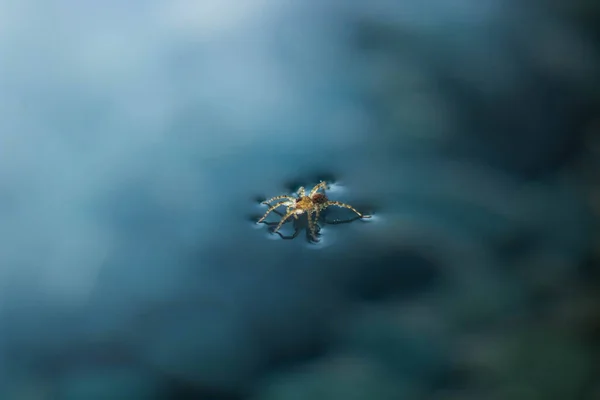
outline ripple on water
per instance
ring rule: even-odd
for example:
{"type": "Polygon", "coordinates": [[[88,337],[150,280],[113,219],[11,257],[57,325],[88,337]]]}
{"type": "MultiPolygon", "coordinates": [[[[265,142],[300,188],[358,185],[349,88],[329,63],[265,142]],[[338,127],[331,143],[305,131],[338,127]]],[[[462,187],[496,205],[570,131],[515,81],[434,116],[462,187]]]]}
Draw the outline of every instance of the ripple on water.
{"type": "Polygon", "coordinates": [[[378,214],[369,214],[370,217],[368,218],[359,219],[358,221],[359,221],[362,223],[378,223],[382,222],[383,219],[380,213],[376,213],[378,214]]]}

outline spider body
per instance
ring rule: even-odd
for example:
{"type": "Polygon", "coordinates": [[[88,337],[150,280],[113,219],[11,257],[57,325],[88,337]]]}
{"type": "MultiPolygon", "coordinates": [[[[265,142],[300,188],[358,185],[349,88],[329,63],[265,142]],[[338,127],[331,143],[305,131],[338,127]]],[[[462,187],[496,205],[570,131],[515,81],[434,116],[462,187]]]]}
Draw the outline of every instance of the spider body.
{"type": "Polygon", "coordinates": [[[286,212],[273,232],[278,232],[282,225],[292,216],[297,219],[299,215],[307,214],[309,232],[312,239],[316,241],[317,231],[317,224],[321,212],[331,206],[336,206],[349,209],[358,215],[359,218],[370,218],[370,216],[362,214],[351,206],[347,204],[336,201],[330,201],[324,193],[318,192],[325,189],[327,185],[323,180],[318,184],[307,195],[304,187],[300,187],[297,192],[297,197],[286,195],[276,196],[261,203],[269,206],[269,208],[263,216],[256,223],[260,223],[264,221],[269,214],[278,208],[284,206],[286,207],[286,212]],[[271,203],[278,200],[282,200],[272,205],[271,203]]]}
{"type": "Polygon", "coordinates": [[[295,209],[295,214],[299,215],[309,211],[313,209],[317,203],[315,202],[314,198],[312,198],[308,196],[304,196],[302,197],[301,197],[296,200],[295,209]]]}

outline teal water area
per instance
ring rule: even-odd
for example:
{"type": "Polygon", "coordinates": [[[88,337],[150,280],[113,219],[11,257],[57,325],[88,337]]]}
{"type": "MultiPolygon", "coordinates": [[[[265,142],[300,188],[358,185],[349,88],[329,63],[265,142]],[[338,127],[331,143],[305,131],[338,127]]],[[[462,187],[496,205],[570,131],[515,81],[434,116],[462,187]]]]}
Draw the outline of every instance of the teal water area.
{"type": "Polygon", "coordinates": [[[366,2],[277,4],[256,0],[245,2],[140,2],[96,5],[26,0],[16,6],[0,5],[0,258],[0,399],[117,399],[283,399],[592,399],[597,390],[598,321],[597,216],[589,201],[598,175],[592,135],[598,95],[598,53],[583,15],[599,15],[578,1],[568,13],[543,4],[526,6],[507,1],[463,1],[450,8],[442,2],[366,2]],[[272,213],[265,225],[255,223],[266,212],[265,199],[311,188],[324,179],[328,198],[349,204],[372,218],[358,220],[349,209],[330,207],[320,216],[317,242],[310,241],[305,214],[284,225],[279,236],[269,229],[282,217],[272,213]]]}

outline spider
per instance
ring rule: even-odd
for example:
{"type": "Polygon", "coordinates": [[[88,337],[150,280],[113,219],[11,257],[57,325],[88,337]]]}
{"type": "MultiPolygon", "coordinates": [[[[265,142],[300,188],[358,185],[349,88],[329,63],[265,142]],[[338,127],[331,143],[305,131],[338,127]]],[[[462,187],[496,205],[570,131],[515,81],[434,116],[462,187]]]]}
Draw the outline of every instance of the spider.
{"type": "Polygon", "coordinates": [[[327,186],[326,181],[322,181],[311,189],[307,196],[304,187],[300,187],[297,192],[298,197],[287,195],[276,196],[262,202],[262,204],[268,205],[269,207],[265,214],[256,223],[262,223],[270,213],[274,211],[279,214],[276,209],[282,206],[286,206],[286,212],[272,233],[277,233],[284,223],[292,216],[297,219],[299,215],[307,213],[309,233],[313,240],[317,241],[317,224],[321,212],[325,209],[331,206],[336,206],[349,209],[355,213],[362,219],[371,217],[372,216],[362,214],[350,205],[337,201],[330,201],[324,193],[317,192],[322,189],[324,191],[327,186]],[[284,200],[272,205],[270,203],[278,200],[284,200]],[[313,213],[316,215],[313,220],[313,213]]]}

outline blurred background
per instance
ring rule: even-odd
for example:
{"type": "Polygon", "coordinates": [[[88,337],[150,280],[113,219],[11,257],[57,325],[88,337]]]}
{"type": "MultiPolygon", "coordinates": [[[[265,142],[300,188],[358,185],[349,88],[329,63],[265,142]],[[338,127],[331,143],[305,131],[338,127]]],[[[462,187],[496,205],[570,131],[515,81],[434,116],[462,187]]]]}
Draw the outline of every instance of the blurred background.
{"type": "MultiPolygon", "coordinates": [[[[10,400],[115,400],[194,399],[221,400],[420,400],[519,399],[600,400],[600,117],[599,5],[592,1],[513,0],[347,1],[201,0],[140,1],[0,0],[0,398],[10,400]],[[294,240],[283,240],[255,221],[266,211],[260,200],[315,185],[322,179],[330,182],[329,198],[349,203],[374,218],[331,226],[321,221],[320,242],[310,244],[303,229],[294,240]]],[[[332,210],[329,218],[349,216],[342,210],[332,210]]],[[[281,232],[291,235],[294,224],[286,224],[281,232]]]]}

